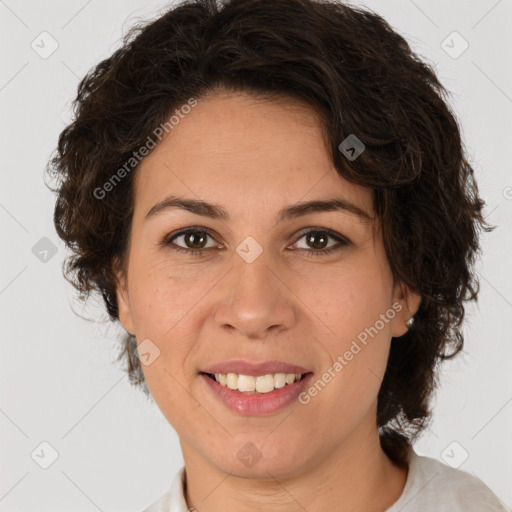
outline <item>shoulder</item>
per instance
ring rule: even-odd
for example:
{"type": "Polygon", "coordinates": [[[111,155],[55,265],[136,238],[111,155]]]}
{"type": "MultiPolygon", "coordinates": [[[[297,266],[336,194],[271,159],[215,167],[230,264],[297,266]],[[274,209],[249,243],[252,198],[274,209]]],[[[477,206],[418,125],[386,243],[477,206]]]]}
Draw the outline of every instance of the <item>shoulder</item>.
{"type": "Polygon", "coordinates": [[[498,498],[480,479],[465,471],[453,468],[435,459],[417,454],[411,449],[409,464],[409,472],[405,488],[398,502],[390,508],[388,512],[394,512],[400,510],[404,512],[410,512],[418,510],[424,511],[477,512],[508,512],[507,508],[498,498]]]}
{"type": "Polygon", "coordinates": [[[188,512],[188,511],[183,492],[183,487],[185,472],[185,468],[184,466],[178,470],[173,479],[169,489],[156,500],[143,510],[142,512],[188,512]]]}

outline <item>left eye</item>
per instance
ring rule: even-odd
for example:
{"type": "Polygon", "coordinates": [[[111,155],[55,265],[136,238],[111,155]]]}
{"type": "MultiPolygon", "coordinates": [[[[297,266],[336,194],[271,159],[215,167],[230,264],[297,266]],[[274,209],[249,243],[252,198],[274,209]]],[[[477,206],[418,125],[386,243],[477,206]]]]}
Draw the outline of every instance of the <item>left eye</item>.
{"type": "Polygon", "coordinates": [[[305,239],[306,243],[307,244],[313,245],[313,248],[318,250],[312,251],[308,250],[308,247],[297,247],[302,250],[306,250],[309,256],[321,256],[341,249],[350,243],[342,237],[324,229],[313,229],[302,234],[294,245],[297,245],[299,240],[305,239]],[[325,246],[324,245],[329,239],[335,240],[339,244],[333,244],[325,246]],[[318,247],[319,244],[323,247],[318,247]]]}

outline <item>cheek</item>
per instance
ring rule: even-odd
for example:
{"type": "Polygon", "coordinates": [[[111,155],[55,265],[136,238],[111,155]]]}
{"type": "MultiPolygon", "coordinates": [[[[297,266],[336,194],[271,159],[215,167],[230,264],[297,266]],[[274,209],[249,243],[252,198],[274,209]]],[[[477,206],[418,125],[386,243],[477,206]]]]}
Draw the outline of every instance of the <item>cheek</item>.
{"type": "Polygon", "coordinates": [[[368,416],[376,405],[376,401],[386,367],[389,351],[389,335],[384,328],[377,335],[369,336],[364,344],[356,338],[347,337],[328,347],[331,358],[322,365],[323,372],[318,375],[316,379],[306,391],[311,397],[309,403],[306,407],[311,407],[315,417],[322,418],[322,422],[315,424],[319,434],[328,438],[334,431],[340,439],[349,436],[368,416]]]}
{"type": "MultiPolygon", "coordinates": [[[[389,281],[376,265],[361,265],[357,268],[344,268],[337,271],[330,271],[318,279],[305,283],[301,295],[306,297],[305,302],[313,310],[320,321],[319,326],[329,340],[329,345],[334,349],[342,350],[344,346],[361,333],[373,326],[390,307],[391,287],[389,281]]],[[[386,322],[384,326],[379,325],[379,331],[390,334],[390,325],[386,322]]]]}
{"type": "Polygon", "coordinates": [[[322,320],[321,325],[324,335],[316,337],[325,352],[323,356],[322,371],[319,376],[320,382],[316,385],[318,396],[323,396],[317,402],[319,408],[326,407],[322,414],[330,417],[333,424],[346,425],[347,419],[352,418],[356,421],[376,399],[386,367],[391,339],[391,320],[395,316],[389,301],[390,293],[390,284],[377,265],[373,266],[367,265],[363,271],[348,270],[338,273],[334,279],[322,281],[323,285],[317,288],[317,294],[314,301],[314,309],[322,320]],[[338,404],[334,410],[328,407],[334,403],[338,404]]]}
{"type": "Polygon", "coordinates": [[[149,365],[142,364],[142,368],[147,385],[157,404],[168,409],[165,414],[178,421],[174,411],[183,409],[183,403],[187,402],[190,408],[190,397],[181,387],[190,380],[196,368],[186,362],[192,360],[201,323],[199,317],[203,315],[202,298],[215,281],[209,284],[210,278],[201,278],[189,279],[182,272],[182,278],[167,265],[153,262],[146,265],[141,263],[138,267],[134,264],[130,283],[131,287],[130,291],[132,314],[139,347],[144,343],[158,355],[149,365]]]}
{"type": "Polygon", "coordinates": [[[218,280],[213,275],[204,273],[192,275],[180,266],[172,265],[167,261],[156,258],[148,262],[141,261],[138,265],[134,257],[133,271],[131,282],[133,286],[131,297],[132,314],[137,332],[146,337],[164,341],[168,345],[170,339],[180,339],[180,345],[186,344],[187,338],[191,337],[191,326],[186,324],[188,317],[196,316],[202,299],[207,292],[218,280]]]}
{"type": "Polygon", "coordinates": [[[171,368],[167,360],[160,358],[159,362],[155,361],[151,366],[143,368],[146,384],[153,398],[155,403],[174,430],[186,438],[188,442],[196,443],[202,439],[208,439],[223,444],[229,441],[223,434],[223,430],[219,428],[217,423],[210,418],[202,404],[201,398],[194,399],[188,389],[188,384],[182,375],[178,374],[179,368],[171,368]]]}

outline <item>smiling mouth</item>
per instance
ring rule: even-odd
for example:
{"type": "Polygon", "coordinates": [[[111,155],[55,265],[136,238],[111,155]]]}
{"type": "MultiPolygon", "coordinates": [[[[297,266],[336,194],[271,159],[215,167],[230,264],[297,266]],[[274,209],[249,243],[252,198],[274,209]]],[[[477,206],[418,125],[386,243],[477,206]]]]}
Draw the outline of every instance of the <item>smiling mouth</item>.
{"type": "Polygon", "coordinates": [[[222,373],[211,373],[201,372],[201,373],[219,384],[232,390],[247,394],[261,394],[268,393],[273,391],[298,382],[311,372],[302,374],[298,373],[278,373],[255,376],[231,373],[224,374],[222,373]]]}

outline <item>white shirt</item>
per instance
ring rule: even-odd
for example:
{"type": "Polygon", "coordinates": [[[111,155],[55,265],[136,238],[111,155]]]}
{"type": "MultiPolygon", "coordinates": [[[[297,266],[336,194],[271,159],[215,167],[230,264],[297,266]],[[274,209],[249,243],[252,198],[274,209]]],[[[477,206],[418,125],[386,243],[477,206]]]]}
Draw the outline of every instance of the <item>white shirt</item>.
{"type": "MultiPolygon", "coordinates": [[[[385,512],[511,512],[480,479],[464,471],[452,468],[432,458],[421,456],[411,450],[409,469],[406,483],[400,498],[385,512]]],[[[190,512],[184,497],[183,487],[185,476],[185,465],[174,476],[169,490],[142,512],[190,512]]]]}

